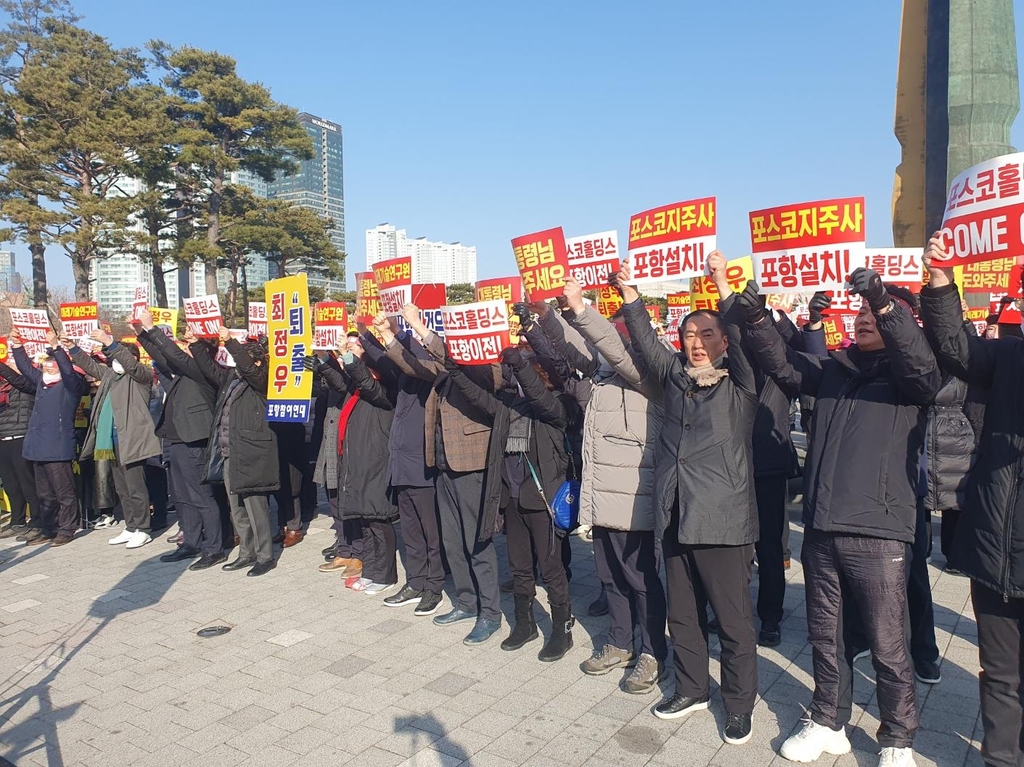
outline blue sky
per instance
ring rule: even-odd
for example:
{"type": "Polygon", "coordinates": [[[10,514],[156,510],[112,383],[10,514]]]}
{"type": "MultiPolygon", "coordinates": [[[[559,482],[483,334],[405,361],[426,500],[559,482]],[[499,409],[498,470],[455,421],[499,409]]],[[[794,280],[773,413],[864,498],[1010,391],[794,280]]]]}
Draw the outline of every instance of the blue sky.
{"type": "MultiPolygon", "coordinates": [[[[750,250],[745,214],[756,208],[830,197],[866,195],[869,245],[891,245],[890,200],[899,147],[892,133],[901,3],[896,0],[826,3],[817,0],[696,2],[411,2],[178,0],[166,5],[131,0],[77,0],[84,24],[120,46],[141,45],[152,38],[219,51],[237,58],[241,75],[269,86],[275,99],[343,124],[345,140],[346,226],[349,275],[365,266],[364,230],[387,220],[411,234],[478,246],[480,278],[514,273],[509,238],[560,224],[568,236],[615,228],[624,236],[631,212],[708,194],[719,197],[719,245],[730,257],[750,250]]],[[[69,260],[54,248],[47,267],[52,283],[71,284],[69,260]]],[[[1012,136],[1017,147],[1024,144],[1020,118],[1012,136]]]]}

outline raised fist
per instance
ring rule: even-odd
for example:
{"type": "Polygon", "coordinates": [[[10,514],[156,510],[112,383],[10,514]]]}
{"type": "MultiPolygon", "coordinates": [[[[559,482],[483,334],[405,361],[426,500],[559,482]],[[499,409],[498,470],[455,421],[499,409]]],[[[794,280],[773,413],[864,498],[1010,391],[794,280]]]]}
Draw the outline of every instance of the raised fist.
{"type": "Polygon", "coordinates": [[[766,297],[758,293],[759,287],[754,280],[748,280],[743,291],[737,294],[736,301],[745,314],[748,323],[755,324],[761,321],[768,315],[765,306],[766,297]]]}
{"type": "Polygon", "coordinates": [[[849,292],[861,295],[874,312],[882,310],[891,303],[891,299],[878,273],[865,267],[860,267],[854,271],[849,280],[849,292]]]}
{"type": "Polygon", "coordinates": [[[814,293],[808,304],[809,322],[813,324],[821,322],[826,311],[831,308],[832,300],[826,293],[820,291],[814,293]]]}

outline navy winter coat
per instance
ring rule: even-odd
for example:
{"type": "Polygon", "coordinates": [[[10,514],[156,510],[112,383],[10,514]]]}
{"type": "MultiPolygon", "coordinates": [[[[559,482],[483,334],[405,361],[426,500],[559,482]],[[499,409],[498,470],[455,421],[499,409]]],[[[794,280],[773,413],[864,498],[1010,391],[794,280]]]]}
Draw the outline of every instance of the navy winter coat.
{"type": "Polygon", "coordinates": [[[82,397],[89,392],[89,386],[84,377],[74,370],[71,360],[63,349],[49,350],[60,368],[61,380],[51,385],[44,384],[42,371],[33,366],[23,348],[13,349],[14,359],[21,374],[36,386],[36,395],[23,447],[23,457],[27,460],[42,462],[54,462],[71,461],[76,459],[75,414],[82,397]]]}

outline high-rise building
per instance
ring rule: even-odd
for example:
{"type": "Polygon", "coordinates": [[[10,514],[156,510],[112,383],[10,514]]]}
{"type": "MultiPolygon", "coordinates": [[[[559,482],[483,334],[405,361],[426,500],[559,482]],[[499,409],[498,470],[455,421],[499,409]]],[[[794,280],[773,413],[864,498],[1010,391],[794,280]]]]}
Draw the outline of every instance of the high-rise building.
{"type": "Polygon", "coordinates": [[[424,237],[409,239],[405,229],[397,229],[392,225],[385,223],[366,231],[366,262],[369,269],[376,262],[402,257],[412,257],[413,281],[417,283],[442,282],[448,284],[475,283],[477,278],[477,256],[475,246],[463,246],[460,242],[448,243],[428,240],[424,237]]]}
{"type": "MultiPolygon", "coordinates": [[[[300,123],[314,142],[314,158],[300,161],[297,173],[282,176],[269,184],[269,197],[286,200],[310,209],[332,220],[330,239],[341,253],[345,252],[343,157],[342,126],[304,112],[298,115],[300,123]]],[[[328,294],[336,290],[343,290],[345,286],[344,264],[340,278],[332,279],[307,271],[309,286],[323,288],[328,294]]]]}
{"type": "Polygon", "coordinates": [[[14,251],[0,251],[0,292],[6,293],[11,292],[20,292],[20,279],[18,279],[16,271],[16,257],[14,251]]]}

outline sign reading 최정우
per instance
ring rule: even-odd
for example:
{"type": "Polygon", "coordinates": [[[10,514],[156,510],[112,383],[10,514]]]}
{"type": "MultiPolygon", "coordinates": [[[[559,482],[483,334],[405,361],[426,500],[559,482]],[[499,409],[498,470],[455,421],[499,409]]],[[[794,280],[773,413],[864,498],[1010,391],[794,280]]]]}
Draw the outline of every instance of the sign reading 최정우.
{"type": "Polygon", "coordinates": [[[306,274],[300,274],[268,281],[265,289],[268,306],[268,364],[267,421],[273,421],[305,423],[309,419],[312,388],[312,372],[305,369],[304,358],[311,352],[312,336],[306,274]]]}
{"type": "MultiPolygon", "coordinates": [[[[691,311],[708,310],[717,310],[720,298],[717,287],[710,277],[702,276],[691,279],[690,300],[691,311]]],[[[738,292],[743,290],[748,280],[753,278],[753,263],[750,255],[727,262],[726,268],[726,278],[732,291],[738,292]]]]}
{"type": "Polygon", "coordinates": [[[714,196],[666,205],[631,215],[628,242],[631,282],[635,285],[675,281],[702,275],[705,271],[706,258],[716,247],[717,218],[716,201],[714,196]]]}
{"type": "Polygon", "coordinates": [[[762,293],[780,293],[798,291],[840,290],[844,288],[846,277],[857,267],[864,263],[865,244],[864,198],[843,198],[782,206],[751,212],[749,218],[755,276],[762,293]]]}

